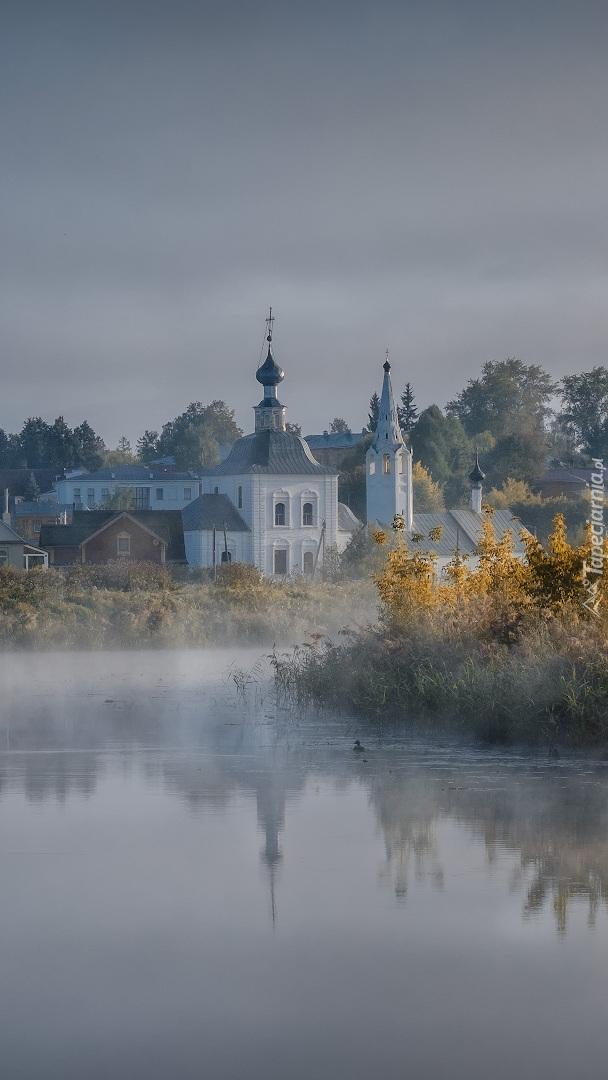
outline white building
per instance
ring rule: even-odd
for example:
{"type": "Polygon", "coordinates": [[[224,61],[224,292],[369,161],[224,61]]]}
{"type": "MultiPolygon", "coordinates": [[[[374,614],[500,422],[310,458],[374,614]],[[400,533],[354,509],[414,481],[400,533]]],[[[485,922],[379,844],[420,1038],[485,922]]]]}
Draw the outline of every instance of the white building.
{"type": "Polygon", "coordinates": [[[214,563],[213,534],[215,529],[215,563],[227,557],[254,565],[264,576],[277,577],[295,574],[312,575],[322,567],[325,553],[331,548],[343,549],[360,524],[347,509],[338,505],[338,475],[336,469],[317,463],[303,437],[285,431],[285,408],[276,397],[276,388],[285,376],[272,355],[272,318],[268,319],[268,355],[255,376],[264,388],[264,398],[255,408],[255,432],[236,441],[225,461],[202,472],[202,494],[183,514],[187,558],[190,566],[210,566],[214,563]]]}
{"type": "MultiPolygon", "coordinates": [[[[387,354],[377,428],[366,456],[366,495],[368,524],[378,523],[390,528],[395,515],[401,515],[405,522],[404,537],[411,552],[417,544],[420,550],[434,554],[436,572],[439,577],[457,552],[467,557],[469,569],[474,569],[479,563],[478,545],[482,537],[485,518],[482,508],[482,484],[485,476],[480,467],[478,457],[470,474],[472,501],[472,508],[429,513],[416,513],[413,505],[412,454],[405,444],[400,428],[390,380],[390,367],[387,354]]],[[[496,539],[500,540],[510,531],[516,556],[523,560],[527,550],[520,533],[527,532],[509,510],[495,510],[491,518],[496,539]]]]}
{"type": "Polygon", "coordinates": [[[398,420],[398,415],[393,396],[390,375],[391,368],[387,357],[383,367],[384,375],[378,421],[373,441],[366,454],[366,490],[367,522],[390,525],[396,513],[403,516],[408,530],[412,529],[413,511],[412,468],[412,453],[405,444],[398,420]]]}
{"type": "Polygon", "coordinates": [[[55,488],[58,503],[74,505],[80,509],[86,508],[91,509],[103,507],[105,499],[112,496],[117,489],[134,489],[133,508],[139,510],[180,510],[200,495],[200,483],[198,475],[191,471],[178,472],[137,465],[121,465],[92,472],[72,472],[65,479],[56,481],[55,488]]]}

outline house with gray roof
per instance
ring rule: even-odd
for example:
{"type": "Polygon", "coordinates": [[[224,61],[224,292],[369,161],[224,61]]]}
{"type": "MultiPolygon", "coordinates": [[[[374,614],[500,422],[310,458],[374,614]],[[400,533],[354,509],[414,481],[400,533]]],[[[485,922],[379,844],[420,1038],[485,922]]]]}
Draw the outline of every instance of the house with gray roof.
{"type": "Polygon", "coordinates": [[[169,471],[165,468],[140,465],[121,465],[92,472],[71,472],[63,479],[57,481],[55,487],[58,503],[74,505],[78,509],[83,508],[94,509],[103,507],[105,499],[110,498],[116,490],[133,489],[134,494],[133,509],[142,511],[155,510],[180,510],[200,494],[200,477],[193,471],[169,471]]]}
{"type": "Polygon", "coordinates": [[[22,570],[28,570],[36,566],[48,566],[48,557],[46,551],[29,544],[20,536],[4,521],[0,520],[0,567],[7,566],[22,570]]]}
{"type": "MultiPolygon", "coordinates": [[[[479,543],[482,537],[484,523],[487,519],[486,514],[472,509],[454,509],[450,511],[414,514],[412,528],[404,533],[410,551],[416,547],[420,550],[434,554],[437,575],[440,576],[457,551],[467,558],[467,566],[473,570],[479,562],[479,543]],[[428,537],[432,533],[437,537],[433,540],[428,537]]],[[[523,536],[529,535],[518,519],[514,518],[509,510],[494,510],[490,517],[496,540],[502,540],[509,531],[512,540],[515,556],[522,561],[527,553],[523,536]]]]}
{"type": "Polygon", "coordinates": [[[40,546],[48,553],[50,565],[58,567],[81,563],[103,563],[123,558],[129,560],[181,566],[186,565],[186,559],[181,512],[177,510],[151,511],[81,510],[74,511],[72,524],[43,525],[40,534],[40,546]]]}

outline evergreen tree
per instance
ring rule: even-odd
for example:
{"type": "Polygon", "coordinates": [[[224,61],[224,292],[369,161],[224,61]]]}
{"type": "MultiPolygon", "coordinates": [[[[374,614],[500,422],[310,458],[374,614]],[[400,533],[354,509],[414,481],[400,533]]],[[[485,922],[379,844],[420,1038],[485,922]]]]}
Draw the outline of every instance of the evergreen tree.
{"type": "Polygon", "coordinates": [[[49,457],[50,445],[50,426],[39,417],[29,417],[24,423],[18,437],[18,449],[15,464],[19,467],[39,468],[48,465],[63,465],[63,462],[55,461],[53,457],[49,457]]]}
{"type": "Polygon", "coordinates": [[[398,416],[400,427],[406,434],[410,433],[418,418],[418,410],[414,403],[414,395],[410,383],[408,382],[401,397],[402,406],[398,408],[398,416]]]}
{"type": "Polygon", "coordinates": [[[94,431],[87,421],[84,421],[74,429],[75,454],[77,464],[90,471],[95,471],[101,467],[106,449],[104,442],[94,431]]]}
{"type": "Polygon", "coordinates": [[[38,501],[40,494],[40,489],[36,480],[34,473],[30,472],[24,491],[24,497],[26,501],[38,501]]]}
{"type": "Polygon", "coordinates": [[[301,425],[295,422],[291,422],[287,421],[285,427],[286,432],[300,436],[302,432],[301,425]]]}
{"type": "Polygon", "coordinates": [[[46,451],[47,455],[44,465],[52,464],[66,469],[78,465],[77,454],[77,445],[73,430],[66,423],[63,416],[59,416],[49,428],[46,439],[46,451]]]}
{"type": "Polygon", "coordinates": [[[375,391],[370,400],[370,408],[368,422],[368,430],[371,432],[375,432],[378,424],[380,407],[380,399],[377,393],[375,391]]]}

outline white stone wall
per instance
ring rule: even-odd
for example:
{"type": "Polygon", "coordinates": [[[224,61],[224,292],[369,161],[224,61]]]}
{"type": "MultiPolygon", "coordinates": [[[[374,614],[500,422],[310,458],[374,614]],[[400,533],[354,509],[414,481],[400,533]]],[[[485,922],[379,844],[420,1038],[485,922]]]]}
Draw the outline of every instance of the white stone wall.
{"type": "MultiPolygon", "coordinates": [[[[329,475],[290,476],[262,474],[247,474],[240,476],[205,477],[204,491],[211,493],[227,494],[252,531],[250,554],[246,560],[254,565],[266,576],[275,576],[275,550],[286,551],[286,575],[303,573],[305,553],[310,552],[315,556],[321,536],[322,522],[326,521],[325,548],[338,545],[338,498],[337,477],[329,475]],[[304,525],[303,509],[306,502],[313,506],[313,525],[304,525]],[[275,524],[275,511],[277,503],[285,505],[285,524],[275,524]],[[238,507],[240,487],[242,491],[242,506],[238,507]]],[[[319,552],[319,567],[322,561],[322,552],[319,552]]]]}
{"type": "MultiPolygon", "coordinates": [[[[213,530],[201,531],[185,531],[184,536],[186,555],[189,567],[193,569],[199,567],[209,567],[213,565],[213,530]]],[[[227,544],[232,562],[240,562],[251,563],[251,534],[243,532],[232,533],[227,531],[227,544]]],[[[216,532],[216,564],[220,566],[224,549],[224,533],[219,528],[216,532]]]]}

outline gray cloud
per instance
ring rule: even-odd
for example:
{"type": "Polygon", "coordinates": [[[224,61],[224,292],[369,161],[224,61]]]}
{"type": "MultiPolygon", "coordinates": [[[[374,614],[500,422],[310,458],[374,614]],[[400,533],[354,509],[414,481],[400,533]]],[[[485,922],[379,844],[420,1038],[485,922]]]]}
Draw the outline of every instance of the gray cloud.
{"type": "Polygon", "coordinates": [[[30,413],[89,420],[112,446],[123,431],[133,436],[172,417],[191,400],[225,397],[247,429],[258,390],[253,380],[268,303],[277,310],[276,347],[287,373],[284,398],[306,430],[322,430],[336,413],[362,425],[388,344],[397,385],[411,379],[420,405],[448,400],[487,359],[515,354],[548,367],[555,376],[605,362],[607,120],[605,59],[607,14],[601,3],[403,3],[355,4],[127,3],[9,4],[1,49],[3,172],[2,312],[4,380],[0,426],[13,430],[30,413]]]}

